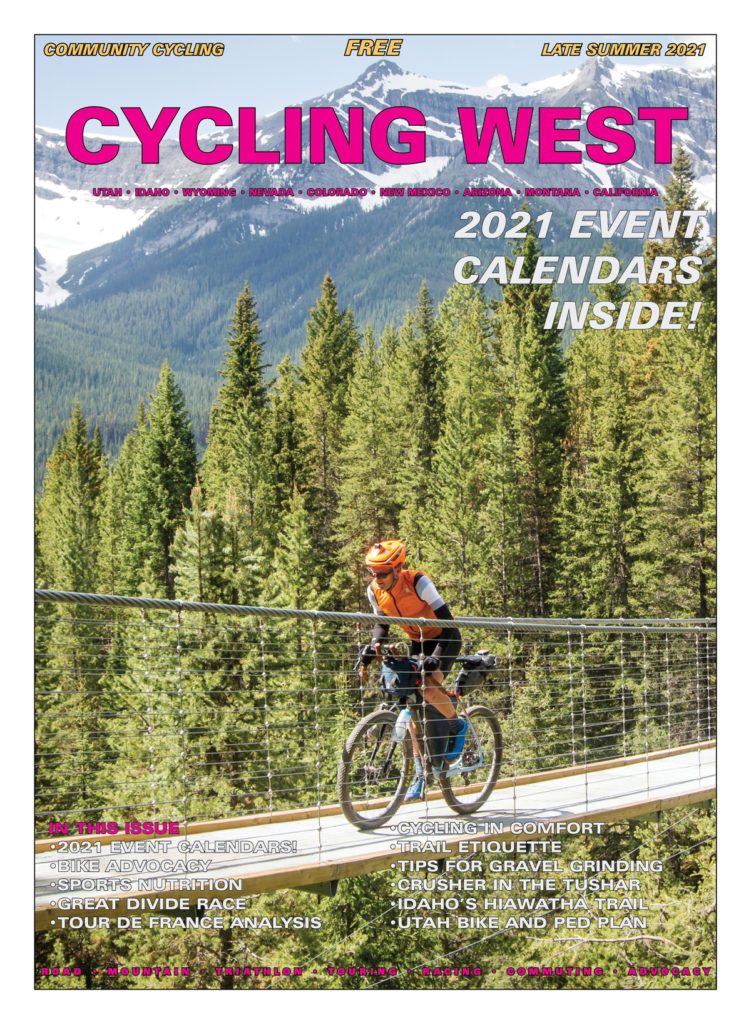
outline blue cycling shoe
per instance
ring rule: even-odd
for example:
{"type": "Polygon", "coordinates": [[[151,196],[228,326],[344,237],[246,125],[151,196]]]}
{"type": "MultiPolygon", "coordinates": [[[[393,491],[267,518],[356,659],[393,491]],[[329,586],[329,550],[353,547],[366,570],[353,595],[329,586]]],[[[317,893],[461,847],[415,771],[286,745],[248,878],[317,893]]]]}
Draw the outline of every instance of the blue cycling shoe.
{"type": "Polygon", "coordinates": [[[449,741],[450,745],[448,750],[444,755],[444,760],[452,760],[460,756],[463,751],[469,723],[467,719],[461,719],[460,728],[449,741]]]}
{"type": "Polygon", "coordinates": [[[421,763],[417,760],[416,765],[415,777],[405,796],[406,802],[422,799],[424,787],[424,770],[421,763]]]}

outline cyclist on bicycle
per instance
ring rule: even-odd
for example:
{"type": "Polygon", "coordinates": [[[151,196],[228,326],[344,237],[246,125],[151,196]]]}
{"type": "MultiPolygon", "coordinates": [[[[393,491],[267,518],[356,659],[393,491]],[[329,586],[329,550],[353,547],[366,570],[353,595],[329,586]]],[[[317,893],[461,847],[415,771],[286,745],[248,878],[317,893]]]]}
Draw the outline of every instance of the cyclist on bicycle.
{"type": "MultiPolygon", "coordinates": [[[[366,554],[365,564],[373,578],[368,588],[367,595],[374,612],[381,616],[450,620],[454,618],[427,573],[405,569],[406,547],[400,540],[386,540],[373,545],[366,554]]],[[[460,652],[461,636],[458,627],[426,625],[422,627],[398,623],[411,640],[410,655],[414,658],[422,653],[424,680],[419,684],[423,697],[448,722],[449,748],[443,756],[448,759],[456,758],[463,750],[468,721],[458,719],[454,705],[441,684],[460,652]]],[[[389,632],[389,625],[378,623],[374,627],[370,643],[361,656],[365,667],[380,653],[381,644],[389,632]]],[[[420,759],[416,758],[417,777],[407,794],[408,800],[421,798],[425,773],[420,759]]]]}

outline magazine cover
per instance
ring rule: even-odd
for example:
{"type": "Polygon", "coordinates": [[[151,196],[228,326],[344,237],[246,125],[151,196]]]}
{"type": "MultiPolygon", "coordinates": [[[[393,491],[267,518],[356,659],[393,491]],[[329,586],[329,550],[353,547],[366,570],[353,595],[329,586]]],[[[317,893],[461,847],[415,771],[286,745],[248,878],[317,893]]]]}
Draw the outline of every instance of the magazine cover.
{"type": "Polygon", "coordinates": [[[716,38],[712,35],[44,34],[35,35],[35,986],[36,990],[475,991],[698,991],[716,989],[716,38]]]}

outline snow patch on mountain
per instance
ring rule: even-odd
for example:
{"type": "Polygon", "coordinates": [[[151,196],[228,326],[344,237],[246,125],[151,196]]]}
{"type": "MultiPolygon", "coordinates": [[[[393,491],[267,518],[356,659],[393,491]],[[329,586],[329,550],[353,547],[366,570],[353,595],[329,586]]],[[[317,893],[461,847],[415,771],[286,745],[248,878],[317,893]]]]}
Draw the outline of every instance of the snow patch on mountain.
{"type": "Polygon", "coordinates": [[[384,81],[387,82],[389,91],[394,90],[410,93],[431,91],[438,94],[463,95],[473,95],[471,88],[458,83],[438,81],[415,73],[405,72],[398,68],[385,79],[380,79],[372,85],[363,86],[361,95],[382,95],[384,81]]]}
{"type": "Polygon", "coordinates": [[[556,91],[570,87],[579,75],[580,69],[578,67],[546,79],[531,83],[512,83],[510,87],[515,96],[526,97],[538,95],[546,91],[556,91]]]}
{"type": "Polygon", "coordinates": [[[705,204],[710,211],[716,209],[716,177],[713,175],[704,175],[694,180],[694,187],[699,198],[699,200],[705,204]]]}
{"type": "Polygon", "coordinates": [[[435,178],[447,165],[451,158],[447,156],[427,157],[423,163],[417,164],[393,166],[386,165],[388,169],[381,173],[369,173],[362,168],[358,168],[359,174],[381,187],[391,187],[397,185],[412,185],[435,178]]]}
{"type": "Polygon", "coordinates": [[[57,181],[37,179],[36,185],[43,195],[37,195],[35,206],[36,226],[36,244],[43,261],[38,267],[37,304],[44,306],[58,305],[70,294],[56,283],[66,270],[69,258],[77,254],[117,240],[144,222],[152,210],[131,208],[124,199],[121,206],[93,200],[89,191],[71,189],[57,181]]]}
{"type": "Polygon", "coordinates": [[[659,64],[631,65],[620,63],[616,65],[614,63],[608,70],[610,80],[617,85],[621,85],[629,78],[638,78],[642,75],[662,71],[669,71],[680,73],[681,69],[659,64]]]}

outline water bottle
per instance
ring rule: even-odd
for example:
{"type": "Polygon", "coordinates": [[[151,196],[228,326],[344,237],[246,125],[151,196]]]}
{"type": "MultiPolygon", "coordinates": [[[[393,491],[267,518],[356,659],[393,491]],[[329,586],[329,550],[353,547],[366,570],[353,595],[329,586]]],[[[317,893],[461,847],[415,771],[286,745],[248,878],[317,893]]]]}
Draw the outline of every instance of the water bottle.
{"type": "Polygon", "coordinates": [[[393,727],[392,734],[392,741],[397,743],[403,740],[407,733],[410,721],[412,716],[409,708],[406,707],[401,710],[393,727]]]}

